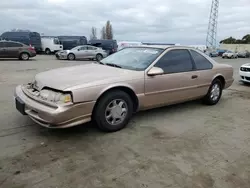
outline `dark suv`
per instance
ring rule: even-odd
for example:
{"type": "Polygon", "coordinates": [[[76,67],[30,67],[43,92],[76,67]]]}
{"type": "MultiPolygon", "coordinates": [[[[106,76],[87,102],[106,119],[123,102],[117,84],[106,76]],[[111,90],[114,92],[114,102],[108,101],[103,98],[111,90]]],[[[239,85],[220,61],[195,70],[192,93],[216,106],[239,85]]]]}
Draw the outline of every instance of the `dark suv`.
{"type": "Polygon", "coordinates": [[[36,56],[36,52],[34,48],[26,45],[22,43],[11,41],[0,41],[0,58],[19,58],[21,60],[27,60],[31,57],[32,57],[36,56]]]}
{"type": "Polygon", "coordinates": [[[109,56],[111,54],[117,52],[118,47],[117,42],[116,40],[107,40],[109,39],[104,40],[98,39],[93,39],[95,40],[91,40],[90,39],[89,44],[93,46],[99,47],[106,51],[109,56]]]}

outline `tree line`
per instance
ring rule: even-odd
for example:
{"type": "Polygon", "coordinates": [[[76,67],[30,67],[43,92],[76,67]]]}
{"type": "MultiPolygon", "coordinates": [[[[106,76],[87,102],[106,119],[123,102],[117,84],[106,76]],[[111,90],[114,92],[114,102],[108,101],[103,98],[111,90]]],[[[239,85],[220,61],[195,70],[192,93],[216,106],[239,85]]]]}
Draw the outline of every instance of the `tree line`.
{"type": "MultiPolygon", "coordinates": [[[[108,20],[104,26],[102,28],[100,32],[100,39],[113,39],[113,30],[111,22],[108,20]]],[[[91,39],[95,39],[99,38],[97,36],[97,29],[96,27],[92,27],[91,30],[90,40],[91,39]]]]}
{"type": "Polygon", "coordinates": [[[237,39],[232,37],[232,36],[223,40],[220,41],[220,43],[227,44],[250,44],[250,34],[248,34],[244,36],[243,35],[242,39],[237,39]]]}

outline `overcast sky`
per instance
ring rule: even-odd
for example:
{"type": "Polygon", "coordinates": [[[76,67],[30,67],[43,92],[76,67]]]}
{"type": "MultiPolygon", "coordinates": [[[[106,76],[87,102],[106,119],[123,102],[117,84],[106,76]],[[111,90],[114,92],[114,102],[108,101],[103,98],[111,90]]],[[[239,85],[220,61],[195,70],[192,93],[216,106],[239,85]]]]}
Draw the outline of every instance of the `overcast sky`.
{"type": "MultiPolygon", "coordinates": [[[[0,33],[14,28],[27,29],[48,35],[84,35],[89,38],[91,26],[98,28],[98,37],[100,33],[100,28],[104,25],[107,20],[110,20],[113,26],[115,39],[120,40],[143,41],[145,42],[150,41],[186,44],[205,44],[206,34],[211,4],[212,0],[0,0],[0,19],[1,17],[0,33]]],[[[229,36],[240,37],[250,32],[250,0],[220,0],[218,27],[218,40],[222,39],[229,36]]]]}

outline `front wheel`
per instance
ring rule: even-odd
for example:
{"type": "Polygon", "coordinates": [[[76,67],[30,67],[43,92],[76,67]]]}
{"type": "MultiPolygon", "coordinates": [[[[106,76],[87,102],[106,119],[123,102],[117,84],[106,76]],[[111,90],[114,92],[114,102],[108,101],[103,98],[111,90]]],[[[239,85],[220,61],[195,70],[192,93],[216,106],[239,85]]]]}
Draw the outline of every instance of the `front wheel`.
{"type": "Polygon", "coordinates": [[[118,131],[124,128],[128,123],[132,115],[133,111],[133,105],[132,101],[130,97],[127,93],[124,92],[119,90],[114,90],[116,91],[109,92],[101,98],[96,107],[93,116],[94,120],[97,124],[99,128],[100,129],[107,132],[113,132],[118,131]]]}
{"type": "Polygon", "coordinates": [[[219,79],[215,79],[212,83],[208,91],[207,95],[203,98],[203,102],[208,105],[214,105],[218,103],[221,97],[222,93],[222,84],[220,80],[219,79]]]}
{"type": "Polygon", "coordinates": [[[75,60],[75,55],[71,53],[68,55],[68,60],[75,60]]]}
{"type": "Polygon", "coordinates": [[[30,58],[29,54],[24,52],[25,53],[21,53],[20,55],[20,59],[23,60],[29,60],[29,56],[30,58]]]}

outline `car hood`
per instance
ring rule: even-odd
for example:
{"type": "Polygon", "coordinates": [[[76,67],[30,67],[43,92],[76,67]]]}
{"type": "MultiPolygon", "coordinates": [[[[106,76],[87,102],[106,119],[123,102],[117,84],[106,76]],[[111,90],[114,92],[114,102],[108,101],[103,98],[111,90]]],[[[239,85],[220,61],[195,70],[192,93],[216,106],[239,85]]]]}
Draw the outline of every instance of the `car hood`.
{"type": "Polygon", "coordinates": [[[244,64],[240,67],[245,67],[250,68],[250,63],[246,63],[248,64],[244,64]]]}
{"type": "Polygon", "coordinates": [[[95,63],[91,63],[93,64],[88,64],[84,65],[76,66],[54,69],[44,72],[40,73],[35,76],[36,87],[40,90],[45,87],[60,90],[65,90],[72,87],[81,85],[83,87],[89,87],[91,86],[112,83],[140,78],[144,76],[144,71],[135,71],[124,69],[117,68],[99,64],[95,63]]]}

